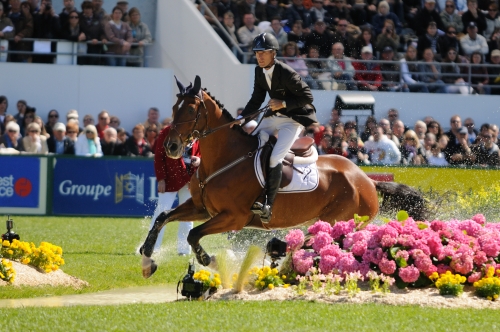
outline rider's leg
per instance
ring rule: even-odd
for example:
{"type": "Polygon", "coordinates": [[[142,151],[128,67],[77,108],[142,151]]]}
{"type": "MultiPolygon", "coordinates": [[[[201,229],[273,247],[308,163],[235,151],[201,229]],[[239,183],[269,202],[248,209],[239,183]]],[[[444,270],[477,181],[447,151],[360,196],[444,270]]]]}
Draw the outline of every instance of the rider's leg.
{"type": "Polygon", "coordinates": [[[275,121],[277,129],[279,130],[278,134],[278,138],[270,158],[270,168],[266,183],[266,204],[262,207],[261,220],[262,222],[267,223],[270,221],[272,213],[272,207],[281,182],[282,172],[282,162],[285,156],[302,130],[302,125],[287,117],[276,117],[275,121]]]}
{"type": "MultiPolygon", "coordinates": [[[[177,192],[167,192],[163,193],[158,193],[158,199],[157,206],[153,215],[150,228],[154,228],[153,227],[158,216],[163,212],[171,209],[174,203],[176,198],[177,192]]],[[[154,250],[159,251],[161,247],[163,236],[165,231],[165,227],[163,227],[158,236],[155,246],[154,250]]]]}
{"type": "MultiPolygon", "coordinates": [[[[177,251],[179,255],[188,255],[191,251],[191,247],[187,241],[187,237],[190,231],[193,227],[193,221],[189,222],[179,222],[179,227],[177,237],[177,251]]],[[[188,200],[191,196],[188,186],[190,184],[186,184],[185,186],[180,189],[178,193],[179,197],[179,205],[188,200]]]]}

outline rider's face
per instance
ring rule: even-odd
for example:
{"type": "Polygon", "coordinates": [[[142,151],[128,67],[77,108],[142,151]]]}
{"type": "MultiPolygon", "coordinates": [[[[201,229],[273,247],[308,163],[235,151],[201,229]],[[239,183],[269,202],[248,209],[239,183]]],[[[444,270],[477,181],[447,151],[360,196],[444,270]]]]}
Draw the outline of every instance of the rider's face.
{"type": "Polygon", "coordinates": [[[271,67],[274,61],[275,51],[271,50],[266,50],[264,51],[256,51],[255,54],[258,64],[261,68],[271,67]]]}

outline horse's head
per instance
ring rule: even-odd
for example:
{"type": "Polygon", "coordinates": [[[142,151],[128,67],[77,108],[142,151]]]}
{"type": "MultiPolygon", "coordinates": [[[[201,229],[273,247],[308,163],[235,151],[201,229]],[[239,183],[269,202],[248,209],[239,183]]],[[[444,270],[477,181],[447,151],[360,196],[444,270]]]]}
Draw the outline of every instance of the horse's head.
{"type": "Polygon", "coordinates": [[[176,80],[179,91],[177,102],[172,109],[172,113],[173,119],[170,132],[163,143],[167,156],[171,158],[177,159],[181,157],[184,151],[186,144],[198,137],[205,123],[205,119],[201,119],[204,110],[206,110],[206,106],[203,97],[203,92],[201,88],[201,79],[197,75],[194,82],[194,87],[191,83],[186,87],[174,76],[176,80]]]}

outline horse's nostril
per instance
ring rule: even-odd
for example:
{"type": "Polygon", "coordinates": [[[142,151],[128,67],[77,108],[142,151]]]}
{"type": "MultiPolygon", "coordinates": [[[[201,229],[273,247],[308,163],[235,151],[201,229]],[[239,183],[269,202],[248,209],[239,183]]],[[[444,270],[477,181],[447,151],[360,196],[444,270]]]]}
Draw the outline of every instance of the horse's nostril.
{"type": "Polygon", "coordinates": [[[177,151],[178,149],[178,145],[176,143],[172,143],[169,148],[170,151],[173,152],[177,151]]]}

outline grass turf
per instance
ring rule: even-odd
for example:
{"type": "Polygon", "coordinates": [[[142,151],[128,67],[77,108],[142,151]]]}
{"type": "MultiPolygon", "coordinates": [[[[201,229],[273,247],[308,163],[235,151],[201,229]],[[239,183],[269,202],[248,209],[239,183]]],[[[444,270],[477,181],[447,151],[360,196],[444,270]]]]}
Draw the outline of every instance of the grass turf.
{"type": "Polygon", "coordinates": [[[499,328],[498,312],[494,310],[460,309],[434,309],[411,306],[402,306],[398,307],[372,304],[360,305],[343,304],[331,305],[313,302],[297,301],[273,302],[245,302],[241,301],[227,302],[190,302],[183,301],[175,303],[126,305],[120,306],[46,308],[0,309],[0,315],[10,330],[19,331],[238,331],[424,331],[473,331],[488,330],[493,331],[499,328]]]}
{"type": "MultiPolygon", "coordinates": [[[[185,273],[190,258],[177,256],[176,243],[178,223],[167,224],[163,244],[163,248],[159,257],[153,257],[159,264],[158,271],[149,279],[143,279],[140,263],[141,259],[136,253],[137,248],[142,244],[149,230],[150,219],[130,218],[101,218],[51,217],[16,216],[14,220],[15,226],[14,231],[20,235],[21,241],[34,242],[37,247],[43,241],[49,242],[62,247],[65,264],[60,268],[66,273],[88,282],[91,286],[78,290],[66,287],[53,287],[49,286],[35,287],[2,287],[0,293],[0,299],[24,298],[94,292],[102,290],[148,285],[172,284],[177,282],[185,273]]],[[[229,246],[225,235],[212,235],[204,238],[201,242],[209,254],[215,254],[220,248],[229,246]]],[[[5,220],[7,216],[0,216],[0,220],[5,220]]]]}

